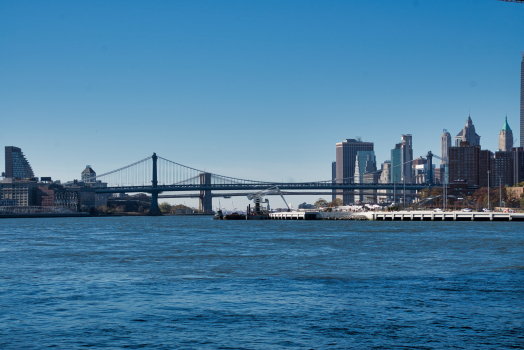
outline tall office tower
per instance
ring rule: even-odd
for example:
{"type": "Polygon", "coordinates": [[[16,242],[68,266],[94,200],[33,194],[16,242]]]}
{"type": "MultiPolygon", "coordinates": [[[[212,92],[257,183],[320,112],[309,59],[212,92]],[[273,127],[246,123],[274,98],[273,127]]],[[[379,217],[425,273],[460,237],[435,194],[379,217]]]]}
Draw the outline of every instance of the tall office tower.
{"type": "Polygon", "coordinates": [[[391,150],[391,157],[390,174],[391,178],[390,179],[390,183],[400,183],[402,180],[402,150],[401,148],[402,144],[400,143],[396,144],[395,148],[391,150]]]}
{"type": "MultiPolygon", "coordinates": [[[[433,171],[434,170],[429,168],[428,160],[421,156],[413,160],[413,183],[422,184],[426,183],[430,176],[430,172],[432,175],[433,171]]],[[[433,168],[433,165],[430,167],[433,168]]]]}
{"type": "Polygon", "coordinates": [[[524,147],[524,51],[522,52],[521,73],[521,82],[520,101],[520,147],[524,147]]]}
{"type": "MultiPolygon", "coordinates": [[[[391,177],[391,161],[387,160],[382,165],[382,171],[378,182],[381,183],[390,183],[391,177]]],[[[389,201],[391,196],[390,197],[391,191],[389,190],[378,190],[379,194],[378,201],[381,202],[387,202],[389,201]]]]}
{"type": "Polygon", "coordinates": [[[480,150],[479,155],[479,180],[478,185],[481,187],[488,187],[488,183],[489,183],[488,179],[489,171],[491,172],[492,168],[492,164],[493,154],[490,150],[480,150]]]}
{"type": "Polygon", "coordinates": [[[506,152],[510,152],[513,146],[513,134],[511,129],[508,124],[507,120],[507,116],[506,116],[504,125],[499,134],[499,151],[506,152]]]}
{"type": "Polygon", "coordinates": [[[90,165],[87,165],[85,169],[83,170],[81,174],[81,178],[84,183],[88,183],[95,182],[96,180],[96,172],[92,169],[90,165]]]}
{"type": "Polygon", "coordinates": [[[451,136],[449,132],[448,132],[445,128],[441,137],[441,152],[442,164],[447,164],[449,160],[449,149],[451,146],[451,136]]]}
{"type": "MultiPolygon", "coordinates": [[[[374,184],[379,183],[380,176],[381,170],[379,172],[377,169],[375,156],[368,155],[366,161],[365,168],[365,172],[363,176],[363,183],[374,184]]],[[[363,195],[363,202],[368,203],[377,203],[378,201],[377,194],[377,190],[375,189],[371,191],[371,194],[363,195]]]]}
{"type": "MultiPolygon", "coordinates": [[[[360,138],[356,138],[354,139],[347,139],[344,141],[336,144],[336,179],[337,183],[354,183],[355,164],[358,151],[374,151],[374,144],[371,142],[362,142],[360,138]]],[[[337,194],[337,198],[343,199],[344,206],[354,202],[354,195],[337,194]]]]}
{"type": "Polygon", "coordinates": [[[406,134],[401,137],[402,143],[401,141],[403,171],[402,172],[402,181],[406,183],[412,183],[413,173],[413,159],[412,138],[412,134],[406,134]]]}
{"type": "Polygon", "coordinates": [[[472,120],[470,116],[469,115],[466,124],[462,130],[455,136],[455,147],[460,147],[460,142],[469,142],[470,147],[471,146],[480,146],[480,136],[475,132],[475,128],[472,122],[472,120]]]}
{"type": "Polygon", "coordinates": [[[479,186],[479,172],[480,146],[470,146],[468,142],[462,142],[461,147],[451,147],[449,153],[449,179],[450,183],[461,181],[465,181],[470,186],[479,186]]]}
{"type": "Polygon", "coordinates": [[[515,182],[514,181],[514,164],[513,160],[514,152],[502,152],[498,151],[500,152],[496,152],[491,162],[491,170],[490,187],[498,187],[499,185],[506,186],[513,186],[515,182]]]}
{"type": "Polygon", "coordinates": [[[513,154],[513,170],[514,174],[513,175],[513,179],[514,185],[516,184],[524,181],[524,148],[522,147],[515,147],[511,150],[513,154]]]}
{"type": "Polygon", "coordinates": [[[462,142],[460,147],[451,147],[449,154],[449,173],[446,183],[455,183],[459,181],[465,181],[469,187],[470,186],[488,187],[488,176],[492,170],[492,160],[493,156],[491,151],[487,150],[481,150],[480,146],[470,146],[468,142],[462,142]]]}
{"type": "Polygon", "coordinates": [[[390,183],[391,175],[391,162],[390,160],[386,160],[381,166],[382,170],[379,181],[379,183],[390,183]]]}
{"type": "MultiPolygon", "coordinates": [[[[356,157],[355,164],[354,183],[364,183],[364,175],[367,173],[376,173],[377,169],[376,168],[376,162],[375,155],[374,151],[358,151],[356,157]]],[[[361,202],[364,200],[363,195],[361,190],[355,190],[356,195],[355,199],[357,199],[361,202]]]]}
{"type": "Polygon", "coordinates": [[[5,146],[5,177],[10,178],[14,178],[25,179],[34,178],[34,174],[32,169],[28,161],[27,161],[20,148],[12,146],[5,146]]]}
{"type": "MultiPolygon", "coordinates": [[[[332,183],[336,183],[336,162],[332,162],[332,169],[331,167],[332,173],[332,183]]],[[[336,196],[336,190],[333,189],[332,192],[332,201],[335,200],[336,196]]]]}

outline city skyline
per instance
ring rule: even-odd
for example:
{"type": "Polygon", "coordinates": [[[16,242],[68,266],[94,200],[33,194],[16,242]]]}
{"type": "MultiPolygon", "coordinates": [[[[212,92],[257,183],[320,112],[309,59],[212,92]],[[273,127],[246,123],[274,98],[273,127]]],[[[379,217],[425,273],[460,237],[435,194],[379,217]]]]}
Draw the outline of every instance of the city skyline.
{"type": "Polygon", "coordinates": [[[145,157],[155,152],[186,165],[220,174],[266,181],[303,181],[331,179],[328,165],[335,157],[332,144],[357,136],[375,144],[377,166],[390,158],[390,152],[402,134],[413,134],[413,158],[440,150],[441,129],[448,129],[454,137],[470,113],[485,149],[497,150],[499,128],[506,114],[518,139],[519,112],[524,23],[524,6],[496,1],[436,3],[412,0],[395,2],[351,3],[288,2],[242,3],[184,2],[130,3],[118,2],[81,4],[50,1],[43,4],[0,3],[0,27],[4,35],[0,40],[8,55],[1,56],[0,113],[5,117],[0,136],[5,145],[22,147],[36,175],[72,181],[88,163],[101,174],[145,157]],[[252,156],[256,143],[263,143],[265,152],[252,156]],[[289,159],[285,150],[302,150],[289,159]]]}

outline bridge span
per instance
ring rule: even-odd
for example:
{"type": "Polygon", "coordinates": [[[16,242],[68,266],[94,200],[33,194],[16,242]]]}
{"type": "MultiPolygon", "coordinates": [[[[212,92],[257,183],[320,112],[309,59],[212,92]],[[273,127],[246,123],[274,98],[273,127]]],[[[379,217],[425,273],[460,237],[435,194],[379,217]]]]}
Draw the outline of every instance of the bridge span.
{"type": "MultiPolygon", "coordinates": [[[[364,191],[388,190],[397,193],[405,191],[416,191],[437,186],[430,181],[426,184],[410,184],[354,183],[352,178],[311,182],[270,182],[241,179],[219,175],[185,166],[158,156],[154,152],[152,156],[113,171],[99,175],[90,179],[91,182],[99,180],[108,184],[105,188],[97,188],[95,193],[134,193],[139,192],[151,194],[151,209],[148,215],[161,215],[158,205],[158,198],[160,193],[169,192],[185,192],[198,191],[199,205],[201,211],[205,213],[212,213],[212,191],[257,191],[264,190],[270,187],[278,186],[280,190],[301,190],[310,193],[317,191],[337,190],[337,195],[345,192],[364,191]]],[[[192,195],[183,194],[191,198],[192,195]]],[[[221,196],[228,196],[228,193],[221,196]]]]}
{"type": "MultiPolygon", "coordinates": [[[[333,195],[333,191],[281,191],[282,195],[287,196],[298,196],[302,195],[319,196],[329,196],[333,195]]],[[[337,195],[355,195],[378,196],[383,196],[387,194],[377,193],[373,190],[359,190],[357,191],[348,191],[338,192],[337,195]]],[[[224,192],[222,193],[212,193],[212,198],[220,198],[239,197],[246,196],[253,192],[234,192],[232,193],[224,192]]],[[[199,193],[188,193],[186,194],[175,194],[159,195],[158,198],[197,198],[201,197],[199,193]]],[[[270,193],[265,196],[280,196],[280,194],[270,193]]],[[[406,197],[410,196],[412,197],[417,195],[412,193],[410,194],[406,194],[406,197]]],[[[403,194],[401,192],[397,191],[399,196],[403,194]]]]}

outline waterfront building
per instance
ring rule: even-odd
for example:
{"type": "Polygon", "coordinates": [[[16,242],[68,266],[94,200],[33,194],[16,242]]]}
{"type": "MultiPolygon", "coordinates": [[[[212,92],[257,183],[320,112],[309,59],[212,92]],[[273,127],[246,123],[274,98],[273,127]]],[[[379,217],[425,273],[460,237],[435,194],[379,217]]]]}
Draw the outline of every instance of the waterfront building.
{"type": "Polygon", "coordinates": [[[29,163],[25,157],[21,149],[17,147],[11,146],[5,146],[5,178],[26,179],[31,179],[35,177],[32,169],[29,163]]]}
{"type": "Polygon", "coordinates": [[[507,121],[507,116],[506,116],[504,125],[503,126],[499,134],[499,149],[497,150],[504,152],[508,152],[512,149],[513,145],[513,134],[511,129],[507,121]]]}
{"type": "Polygon", "coordinates": [[[55,186],[53,186],[45,184],[45,185],[38,186],[36,195],[37,195],[36,201],[36,205],[39,206],[55,206],[55,190],[56,190],[55,186]]]}
{"type": "Polygon", "coordinates": [[[85,169],[83,170],[81,174],[81,178],[83,182],[88,183],[95,182],[96,180],[96,172],[92,169],[90,165],[87,165],[85,169]]]}
{"type": "MultiPolygon", "coordinates": [[[[354,183],[355,164],[358,151],[374,151],[374,144],[371,142],[364,142],[358,137],[354,139],[347,139],[342,142],[336,144],[336,179],[337,183],[354,183]]],[[[354,203],[354,195],[337,194],[337,198],[342,199],[344,205],[354,203]]]]}
{"type": "Polygon", "coordinates": [[[466,124],[462,130],[455,136],[455,147],[460,147],[460,143],[463,142],[468,142],[470,146],[480,146],[480,136],[475,132],[475,128],[472,122],[472,120],[470,116],[469,115],[466,124]]]}
{"type": "Polygon", "coordinates": [[[82,196],[79,195],[80,200],[79,205],[84,210],[89,209],[94,206],[94,207],[107,206],[108,194],[104,194],[94,193],[94,190],[107,187],[107,183],[103,182],[100,180],[96,180],[96,173],[90,165],[86,165],[86,168],[82,171],[81,176],[82,181],[74,181],[65,185],[67,187],[73,186],[74,187],[82,188],[81,192],[84,193],[84,200],[82,200],[82,196]],[[91,203],[91,200],[85,200],[86,196],[91,199],[92,195],[91,192],[93,192],[94,199],[91,203]]]}
{"type": "Polygon", "coordinates": [[[1,182],[2,188],[2,199],[7,200],[16,201],[18,206],[32,206],[36,205],[36,194],[38,185],[36,181],[26,180],[17,180],[13,178],[6,178],[1,182]]]}
{"type": "Polygon", "coordinates": [[[79,198],[78,193],[79,192],[64,188],[61,184],[45,184],[41,183],[37,189],[37,199],[36,206],[49,206],[63,208],[76,212],[79,208],[79,198]]]}
{"type": "Polygon", "coordinates": [[[108,184],[100,181],[100,180],[92,182],[85,182],[74,180],[73,182],[65,183],[64,188],[78,193],[78,211],[86,211],[93,207],[107,206],[107,203],[109,194],[100,194],[95,193],[95,190],[101,188],[106,188],[108,184]]]}
{"type": "Polygon", "coordinates": [[[18,206],[18,202],[15,200],[4,199],[0,199],[0,206],[18,206]]]}
{"type": "Polygon", "coordinates": [[[441,137],[441,153],[440,157],[442,158],[442,164],[446,164],[449,160],[449,149],[451,146],[451,135],[445,128],[441,137]]]}
{"type": "Polygon", "coordinates": [[[54,206],[57,207],[68,209],[72,211],[78,211],[80,206],[79,203],[80,201],[78,192],[66,189],[62,189],[54,191],[54,206]]]}

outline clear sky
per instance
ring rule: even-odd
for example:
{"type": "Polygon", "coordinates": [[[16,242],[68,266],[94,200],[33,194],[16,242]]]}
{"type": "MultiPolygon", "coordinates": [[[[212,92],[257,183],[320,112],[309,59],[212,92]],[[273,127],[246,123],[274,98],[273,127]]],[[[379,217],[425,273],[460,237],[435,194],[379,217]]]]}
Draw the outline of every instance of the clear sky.
{"type": "Polygon", "coordinates": [[[415,158],[430,150],[439,155],[442,129],[448,129],[454,137],[464,125],[470,112],[483,148],[495,150],[506,113],[515,138],[519,137],[520,64],[524,47],[524,4],[506,3],[493,0],[295,1],[0,1],[0,139],[4,145],[21,147],[37,175],[65,181],[77,178],[88,163],[100,174],[140,160],[155,152],[164,158],[222,175],[269,181],[309,181],[330,179],[336,142],[357,136],[374,143],[378,163],[390,158],[390,151],[403,133],[412,133],[415,158]]]}

